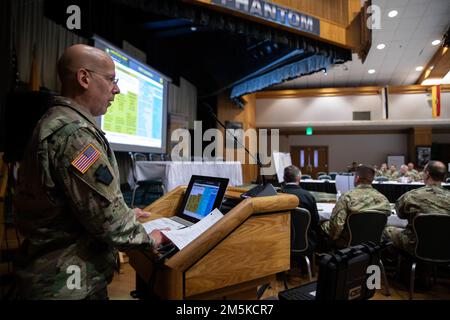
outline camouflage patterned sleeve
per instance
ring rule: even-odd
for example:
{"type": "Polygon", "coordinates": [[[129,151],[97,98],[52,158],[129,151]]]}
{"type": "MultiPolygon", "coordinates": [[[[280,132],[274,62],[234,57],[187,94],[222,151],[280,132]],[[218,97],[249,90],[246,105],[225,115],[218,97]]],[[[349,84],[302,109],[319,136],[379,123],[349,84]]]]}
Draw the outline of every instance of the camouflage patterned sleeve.
{"type": "Polygon", "coordinates": [[[398,217],[402,219],[406,219],[408,218],[407,216],[406,207],[408,194],[406,193],[405,193],[396,201],[395,208],[396,213],[398,217]]]}
{"type": "Polygon", "coordinates": [[[337,240],[343,231],[346,220],[347,215],[348,207],[347,203],[349,202],[348,196],[342,195],[336,203],[335,207],[333,209],[329,222],[329,229],[328,233],[331,240],[337,240]]]}
{"type": "Polygon", "coordinates": [[[120,188],[119,177],[115,176],[117,171],[112,168],[105,149],[92,132],[88,128],[82,127],[68,136],[63,135],[53,139],[53,143],[58,144],[59,152],[55,153],[53,160],[56,176],[64,187],[64,192],[70,204],[71,211],[90,234],[120,250],[126,250],[133,246],[140,245],[153,245],[153,241],[146,233],[144,228],[136,219],[134,211],[125,204],[120,188]]]}

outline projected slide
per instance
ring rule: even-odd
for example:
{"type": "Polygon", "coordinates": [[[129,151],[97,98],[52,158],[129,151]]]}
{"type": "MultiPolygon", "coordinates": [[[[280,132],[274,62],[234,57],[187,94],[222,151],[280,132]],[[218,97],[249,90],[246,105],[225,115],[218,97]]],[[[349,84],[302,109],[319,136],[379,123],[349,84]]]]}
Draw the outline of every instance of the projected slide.
{"type": "Polygon", "coordinates": [[[159,152],[164,152],[165,148],[166,112],[167,80],[160,74],[149,67],[132,58],[99,38],[94,38],[96,47],[102,49],[113,59],[116,69],[116,76],[119,80],[118,85],[120,89],[120,94],[116,95],[114,102],[110,105],[106,114],[100,118],[101,128],[106,134],[107,139],[112,143],[114,149],[118,151],[159,152]]]}
{"type": "Polygon", "coordinates": [[[143,145],[159,147],[161,140],[161,122],[162,112],[163,86],[162,79],[158,82],[148,76],[151,73],[139,67],[133,68],[133,63],[129,66],[124,65],[123,58],[112,50],[107,51],[116,63],[116,77],[119,78],[119,83],[121,94],[116,96],[113,103],[104,117],[102,128],[106,133],[114,137],[116,142],[125,142],[131,138],[138,140],[143,145]]]}
{"type": "Polygon", "coordinates": [[[200,219],[201,219],[211,212],[216,198],[219,190],[218,186],[207,185],[203,184],[194,184],[185,207],[184,214],[200,219]]]}

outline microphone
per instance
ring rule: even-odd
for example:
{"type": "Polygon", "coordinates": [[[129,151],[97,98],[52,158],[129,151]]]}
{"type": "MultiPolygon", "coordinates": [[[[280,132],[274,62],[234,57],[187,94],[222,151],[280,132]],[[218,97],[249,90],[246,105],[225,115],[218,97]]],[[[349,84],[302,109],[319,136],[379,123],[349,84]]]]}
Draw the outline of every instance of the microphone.
{"type": "MultiPolygon", "coordinates": [[[[262,182],[265,186],[266,180],[263,174],[261,174],[261,169],[263,166],[260,160],[258,155],[255,157],[238,139],[235,135],[231,135],[236,143],[238,145],[242,147],[252,159],[256,161],[256,165],[258,166],[259,174],[261,177],[262,182]]],[[[204,102],[200,103],[207,108],[209,113],[218,124],[225,130],[225,134],[231,134],[227,129],[223,123],[218,119],[212,108],[208,103],[204,102]]]]}

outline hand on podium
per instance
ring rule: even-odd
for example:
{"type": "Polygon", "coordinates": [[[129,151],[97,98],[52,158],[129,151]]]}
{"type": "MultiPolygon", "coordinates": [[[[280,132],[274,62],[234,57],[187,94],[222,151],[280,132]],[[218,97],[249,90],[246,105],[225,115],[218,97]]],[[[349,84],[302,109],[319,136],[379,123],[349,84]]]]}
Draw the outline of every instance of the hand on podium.
{"type": "Polygon", "coordinates": [[[136,218],[136,219],[143,218],[148,218],[151,214],[151,212],[143,211],[142,209],[138,208],[134,208],[133,211],[135,212],[136,218]]]}
{"type": "Polygon", "coordinates": [[[150,238],[153,239],[154,243],[154,248],[158,250],[160,246],[165,246],[172,243],[171,242],[161,231],[166,231],[170,230],[169,228],[166,228],[162,229],[156,229],[152,231],[149,235],[150,238]]]}

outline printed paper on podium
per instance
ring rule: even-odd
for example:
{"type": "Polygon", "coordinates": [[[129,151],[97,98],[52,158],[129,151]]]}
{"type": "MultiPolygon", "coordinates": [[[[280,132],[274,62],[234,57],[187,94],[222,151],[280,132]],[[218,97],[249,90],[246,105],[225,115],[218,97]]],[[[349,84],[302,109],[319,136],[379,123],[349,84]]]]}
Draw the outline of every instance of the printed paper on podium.
{"type": "Polygon", "coordinates": [[[168,228],[171,230],[177,230],[185,227],[184,225],[180,223],[165,217],[163,218],[155,219],[142,224],[147,234],[150,234],[153,230],[157,229],[161,229],[168,228]]]}
{"type": "Polygon", "coordinates": [[[218,209],[214,209],[214,210],[197,223],[191,226],[182,229],[166,231],[161,232],[168,238],[181,250],[190,243],[221,219],[223,215],[218,209]]]}

